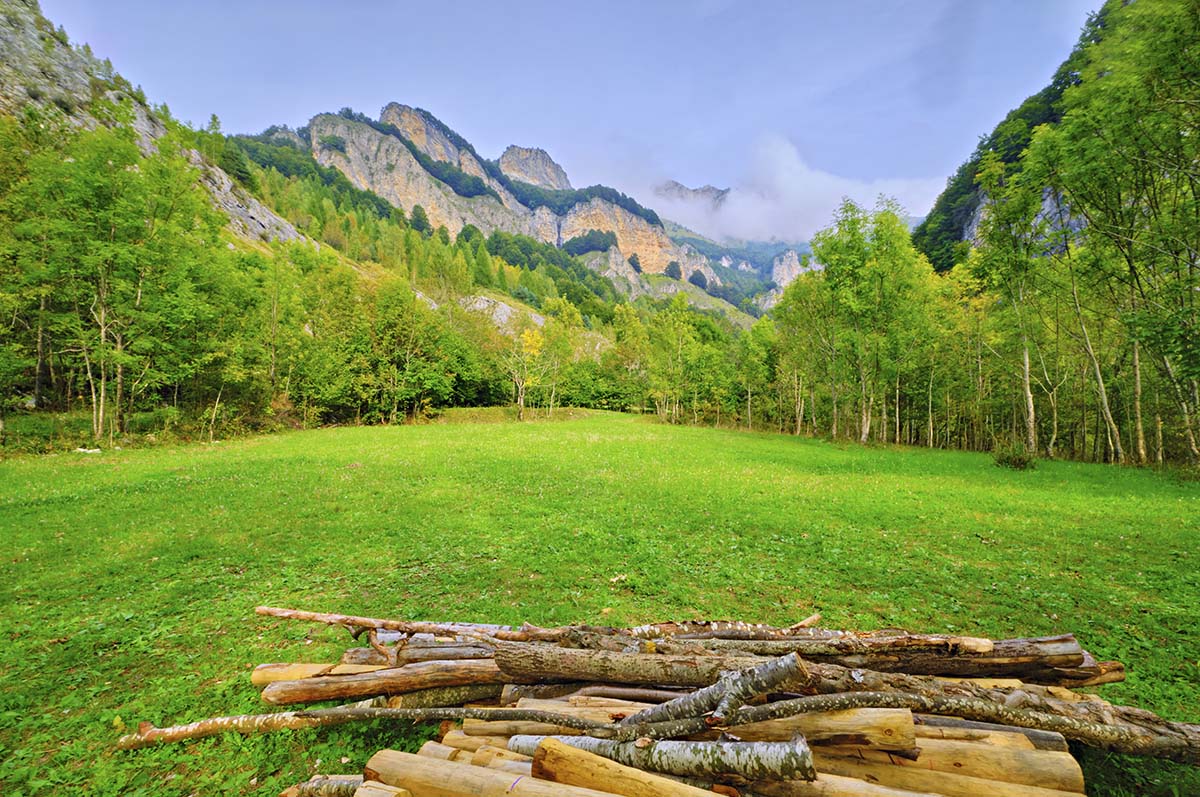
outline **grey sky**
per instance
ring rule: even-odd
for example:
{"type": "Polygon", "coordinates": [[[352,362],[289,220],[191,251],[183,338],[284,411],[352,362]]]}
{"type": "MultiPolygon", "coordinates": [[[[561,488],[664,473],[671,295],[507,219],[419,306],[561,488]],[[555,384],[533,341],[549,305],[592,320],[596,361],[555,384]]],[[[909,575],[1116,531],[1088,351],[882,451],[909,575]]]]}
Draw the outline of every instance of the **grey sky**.
{"type": "Polygon", "coordinates": [[[853,2],[735,2],[731,0],[562,2],[269,2],[214,0],[42,0],[43,12],[77,41],[84,41],[180,118],[202,123],[215,111],[227,131],[256,132],[273,123],[302,124],[313,114],[350,105],[373,116],[391,99],[428,109],[493,158],[509,143],[543,147],[564,166],[575,185],[609,183],[657,206],[648,186],[668,176],[690,185],[730,186],[762,201],[719,230],[712,219],[688,219],[715,232],[791,237],[806,235],[826,218],[839,191],[869,201],[878,188],[896,194],[914,214],[923,214],[946,178],[1008,110],[1045,85],[1074,42],[1088,14],[1101,0],[857,0],[853,2]]]}

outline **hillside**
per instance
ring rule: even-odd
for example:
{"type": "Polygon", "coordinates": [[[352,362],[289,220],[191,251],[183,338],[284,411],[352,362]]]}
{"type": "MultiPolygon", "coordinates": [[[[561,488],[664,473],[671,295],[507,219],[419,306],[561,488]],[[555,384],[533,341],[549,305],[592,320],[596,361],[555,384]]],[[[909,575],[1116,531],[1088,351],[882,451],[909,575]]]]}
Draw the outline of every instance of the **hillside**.
{"type": "Polygon", "coordinates": [[[965,258],[964,244],[971,241],[979,225],[983,195],[977,176],[986,153],[994,153],[1006,164],[1011,174],[1020,170],[1021,156],[1031,140],[1033,132],[1039,125],[1056,123],[1062,119],[1064,90],[1079,83],[1079,71],[1085,59],[1085,48],[1102,40],[1110,2],[1088,19],[1077,44],[1068,57],[1059,67],[1046,87],[1029,97],[989,133],[983,136],[970,158],[948,179],[946,188],[938,197],[929,213],[913,229],[913,243],[928,257],[936,270],[946,271],[965,258]]]}

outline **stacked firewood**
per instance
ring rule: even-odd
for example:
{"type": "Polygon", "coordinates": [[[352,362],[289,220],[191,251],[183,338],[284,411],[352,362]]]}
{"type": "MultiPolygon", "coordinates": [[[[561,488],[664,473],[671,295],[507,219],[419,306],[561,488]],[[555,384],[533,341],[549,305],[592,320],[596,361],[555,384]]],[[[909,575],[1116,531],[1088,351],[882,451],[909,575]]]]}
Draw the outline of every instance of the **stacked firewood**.
{"type": "Polygon", "coordinates": [[[736,622],[665,623],[624,629],[588,626],[542,627],[400,621],[259,607],[259,614],[345,626],[365,645],[348,649],[338,663],[261,664],[251,676],[267,703],[287,706],[335,700],[354,701],[337,707],[215,718],[167,729],[144,724],[117,744],[127,749],[233,731],[246,733],[384,719],[441,722],[439,741],[428,742],[416,755],[385,749],[370,758],[362,775],[322,775],[285,793],[292,795],[456,797],[471,795],[682,795],[844,796],[981,795],[1046,797],[1083,793],[1083,774],[1067,747],[1068,740],[1119,752],[1149,755],[1200,765],[1200,729],[1072,690],[1124,679],[1120,663],[1095,661],[1072,636],[999,640],[887,630],[865,633],[814,628],[819,616],[782,628],[736,622]]]}

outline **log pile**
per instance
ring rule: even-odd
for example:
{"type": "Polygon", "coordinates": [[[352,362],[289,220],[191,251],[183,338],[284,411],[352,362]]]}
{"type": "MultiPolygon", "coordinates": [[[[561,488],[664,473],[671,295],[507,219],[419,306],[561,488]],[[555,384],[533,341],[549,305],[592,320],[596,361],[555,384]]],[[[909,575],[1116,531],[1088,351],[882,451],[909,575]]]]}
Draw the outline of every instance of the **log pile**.
{"type": "Polygon", "coordinates": [[[1200,726],[1170,722],[1142,709],[1120,706],[1075,689],[1123,680],[1121,664],[1097,661],[1071,636],[1000,640],[888,630],[865,633],[815,628],[818,615],[786,628],[734,622],[666,623],[624,629],[589,626],[542,627],[400,621],[259,607],[262,615],[344,626],[360,641],[336,662],[262,664],[251,675],[265,702],[288,710],[212,719],[161,729],[145,723],[117,743],[127,749],[230,732],[251,733],[383,719],[442,723],[437,741],[429,741],[415,754],[385,749],[370,758],[361,774],[319,776],[284,793],[291,796],[436,797],[514,794],[574,797],[713,794],[776,797],[975,795],[1047,797],[1084,793],[1083,773],[1068,749],[1068,740],[1119,752],[1152,755],[1200,766],[1200,726]],[[330,700],[351,702],[326,708],[292,708],[330,700]]]}

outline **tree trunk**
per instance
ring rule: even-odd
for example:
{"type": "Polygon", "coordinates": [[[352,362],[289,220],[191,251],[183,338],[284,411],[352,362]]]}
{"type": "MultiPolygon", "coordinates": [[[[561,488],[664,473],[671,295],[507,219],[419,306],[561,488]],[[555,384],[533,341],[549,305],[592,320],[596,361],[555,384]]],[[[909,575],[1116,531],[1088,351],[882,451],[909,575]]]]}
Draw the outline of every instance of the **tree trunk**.
{"type": "Polygon", "coordinates": [[[1140,342],[1135,338],[1132,345],[1132,363],[1134,384],[1133,411],[1135,426],[1135,448],[1137,464],[1146,464],[1148,460],[1142,414],[1142,383],[1140,361],[1140,342]]]}
{"type": "Polygon", "coordinates": [[[1023,357],[1022,364],[1022,388],[1025,412],[1025,428],[1026,436],[1025,443],[1027,452],[1035,456],[1038,450],[1037,441],[1037,431],[1034,401],[1031,386],[1030,359],[1028,343],[1024,342],[1022,352],[1023,357]]]}
{"type": "Polygon", "coordinates": [[[1116,464],[1124,464],[1125,458],[1120,439],[1120,433],[1111,411],[1099,361],[1091,342],[1083,316],[1073,269],[1071,275],[1072,294],[1076,316],[1085,350],[1094,372],[1101,415],[1107,431],[1107,436],[1116,464]]]}

